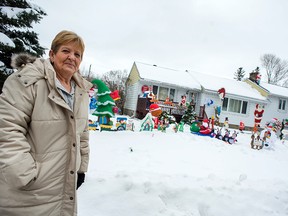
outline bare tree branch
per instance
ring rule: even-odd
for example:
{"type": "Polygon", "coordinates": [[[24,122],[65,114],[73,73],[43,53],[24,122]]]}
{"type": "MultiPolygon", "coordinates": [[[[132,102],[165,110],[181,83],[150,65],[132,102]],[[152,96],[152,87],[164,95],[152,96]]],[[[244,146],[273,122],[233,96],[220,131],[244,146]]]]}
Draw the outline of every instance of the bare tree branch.
{"type": "Polygon", "coordinates": [[[128,74],[126,70],[122,71],[121,70],[118,70],[114,71],[110,71],[103,74],[101,79],[107,85],[111,92],[118,90],[121,98],[120,100],[115,101],[116,104],[121,110],[123,113],[124,108],[126,93],[126,91],[125,84],[128,77],[128,74]]]}
{"type": "Polygon", "coordinates": [[[288,62],[284,60],[282,60],[278,57],[277,57],[273,54],[266,54],[261,57],[262,66],[265,68],[268,81],[269,84],[283,85],[286,81],[287,83],[288,75],[288,62]]]}

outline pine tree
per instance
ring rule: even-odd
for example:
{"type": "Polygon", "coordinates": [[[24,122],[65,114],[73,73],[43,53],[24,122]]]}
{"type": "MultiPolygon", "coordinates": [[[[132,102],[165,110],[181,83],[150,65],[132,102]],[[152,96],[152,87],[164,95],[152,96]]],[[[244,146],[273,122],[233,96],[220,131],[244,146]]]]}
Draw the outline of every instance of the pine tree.
{"type": "Polygon", "coordinates": [[[109,122],[110,121],[110,117],[114,117],[113,108],[115,106],[115,102],[114,101],[111,97],[110,95],[111,91],[110,90],[103,81],[96,79],[95,79],[91,81],[95,86],[96,84],[98,89],[97,96],[97,107],[93,115],[102,117],[103,116],[107,117],[107,121],[109,122]]]}
{"type": "Polygon", "coordinates": [[[258,67],[256,67],[253,72],[260,73],[260,68],[258,67]]]}
{"type": "Polygon", "coordinates": [[[191,125],[194,120],[195,120],[197,115],[196,114],[196,113],[192,105],[190,104],[189,104],[186,111],[185,112],[182,117],[181,122],[185,122],[183,123],[186,124],[191,125]]]}
{"type": "Polygon", "coordinates": [[[238,67],[238,69],[234,74],[234,79],[238,81],[241,81],[245,75],[245,72],[241,66],[239,69],[238,67]]]}
{"type": "Polygon", "coordinates": [[[3,84],[6,79],[13,71],[10,65],[11,61],[11,57],[14,53],[18,53],[22,52],[29,53],[35,56],[40,57],[45,53],[45,49],[39,45],[38,38],[38,34],[29,29],[33,29],[32,23],[39,23],[43,16],[47,15],[42,9],[33,3],[30,2],[30,0],[2,0],[0,3],[0,56],[0,93],[2,88],[3,84]]]}

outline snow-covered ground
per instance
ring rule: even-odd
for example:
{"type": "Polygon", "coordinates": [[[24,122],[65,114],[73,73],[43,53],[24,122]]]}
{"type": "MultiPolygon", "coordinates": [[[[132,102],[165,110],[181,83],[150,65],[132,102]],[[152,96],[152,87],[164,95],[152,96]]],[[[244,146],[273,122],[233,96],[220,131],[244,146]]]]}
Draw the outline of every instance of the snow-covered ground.
{"type": "Polygon", "coordinates": [[[236,144],[230,145],[215,138],[205,137],[191,134],[187,126],[183,132],[174,133],[170,128],[164,133],[159,131],[147,132],[139,132],[139,122],[135,121],[135,131],[119,131],[115,132],[101,131],[90,131],[90,145],[91,151],[89,168],[85,182],[78,191],[78,216],[283,216],[288,215],[288,141],[282,142],[278,139],[273,149],[254,150],[250,148],[251,132],[238,135],[236,144]]]}

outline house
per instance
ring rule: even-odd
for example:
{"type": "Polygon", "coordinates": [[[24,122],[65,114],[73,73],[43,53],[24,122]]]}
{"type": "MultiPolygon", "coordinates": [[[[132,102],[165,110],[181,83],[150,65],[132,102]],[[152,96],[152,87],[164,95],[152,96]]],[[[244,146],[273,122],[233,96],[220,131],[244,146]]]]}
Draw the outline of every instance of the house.
{"type": "MultiPolygon", "coordinates": [[[[183,114],[184,109],[180,109],[179,105],[181,101],[181,96],[186,95],[187,101],[191,101],[194,97],[196,104],[198,99],[198,95],[201,90],[201,86],[187,71],[183,71],[160,67],[156,65],[151,65],[143,63],[138,62],[134,62],[126,83],[126,95],[127,95],[124,108],[124,113],[131,116],[135,116],[142,119],[147,113],[149,108],[147,105],[147,98],[144,93],[151,91],[156,97],[161,108],[176,116],[183,114]]],[[[195,111],[199,111],[198,107],[195,111]]]]}
{"type": "Polygon", "coordinates": [[[246,82],[238,81],[234,79],[230,79],[218,76],[208,75],[196,72],[191,72],[192,76],[199,82],[202,87],[201,93],[199,95],[199,103],[205,105],[205,111],[208,117],[211,117],[212,115],[216,116],[215,111],[215,107],[221,106],[221,112],[219,116],[220,123],[223,123],[227,116],[229,120],[229,126],[238,128],[240,121],[243,121],[247,127],[254,127],[254,113],[256,104],[261,104],[262,106],[266,106],[268,102],[266,97],[260,94],[258,90],[254,88],[246,82]],[[218,94],[218,89],[225,88],[225,96],[222,102],[218,94]],[[211,105],[211,100],[213,102],[211,105]]]}
{"type": "Polygon", "coordinates": [[[196,112],[200,118],[208,118],[217,115],[216,108],[221,106],[221,111],[219,117],[220,123],[223,123],[227,116],[229,120],[229,126],[237,128],[241,120],[246,124],[246,129],[254,127],[254,112],[257,104],[264,106],[265,110],[262,121],[263,124],[273,118],[283,119],[287,117],[287,103],[288,89],[286,88],[263,83],[257,84],[249,79],[242,81],[204,74],[196,72],[176,70],[138,62],[134,62],[126,83],[126,102],[124,108],[124,113],[142,119],[148,111],[147,100],[145,93],[151,91],[160,105],[162,109],[166,110],[171,114],[179,121],[185,110],[186,109],[178,105],[181,103],[181,96],[186,96],[188,102],[194,101],[194,107],[196,112]],[[225,96],[222,101],[218,92],[221,88],[225,88],[225,96]],[[167,98],[174,104],[171,105],[165,105],[167,98]]]}
{"type": "Polygon", "coordinates": [[[259,93],[267,98],[267,102],[264,110],[263,121],[264,122],[270,121],[272,118],[276,118],[280,120],[281,121],[288,118],[288,103],[287,105],[288,99],[288,88],[283,87],[263,82],[258,83],[249,77],[250,78],[245,80],[245,83],[246,82],[258,91],[259,93]]]}

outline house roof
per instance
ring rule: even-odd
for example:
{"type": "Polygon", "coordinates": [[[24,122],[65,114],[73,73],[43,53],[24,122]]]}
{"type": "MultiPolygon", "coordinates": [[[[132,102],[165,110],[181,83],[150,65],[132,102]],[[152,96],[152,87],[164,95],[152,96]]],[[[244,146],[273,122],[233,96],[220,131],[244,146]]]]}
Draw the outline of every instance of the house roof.
{"type": "Polygon", "coordinates": [[[252,88],[252,86],[247,83],[242,81],[238,81],[234,79],[230,79],[222,77],[212,76],[214,75],[209,75],[197,72],[190,72],[192,76],[199,81],[199,82],[204,89],[209,91],[218,91],[221,87],[225,88],[226,94],[231,95],[244,97],[263,101],[266,101],[266,98],[259,93],[256,89],[252,88]]]}
{"type": "Polygon", "coordinates": [[[188,72],[179,70],[172,69],[161,67],[155,65],[147,64],[139,62],[135,62],[135,64],[138,70],[141,79],[156,81],[161,83],[165,83],[174,85],[190,89],[196,89],[201,90],[201,86],[198,81],[193,78],[188,72]]]}
{"type": "Polygon", "coordinates": [[[161,83],[165,83],[183,87],[185,88],[202,90],[202,86],[206,91],[210,91],[217,92],[220,88],[224,87],[226,91],[226,95],[230,95],[241,97],[250,98],[255,100],[266,101],[266,97],[262,96],[259,92],[250,85],[245,82],[227,78],[219,77],[197,72],[185,71],[177,70],[158,66],[139,62],[134,62],[137,68],[141,79],[156,81],[161,83]]]}
{"type": "Polygon", "coordinates": [[[288,95],[288,88],[284,87],[271,84],[269,84],[264,82],[260,82],[260,86],[262,86],[270,92],[270,94],[280,96],[286,97],[287,99],[288,95]]]}

